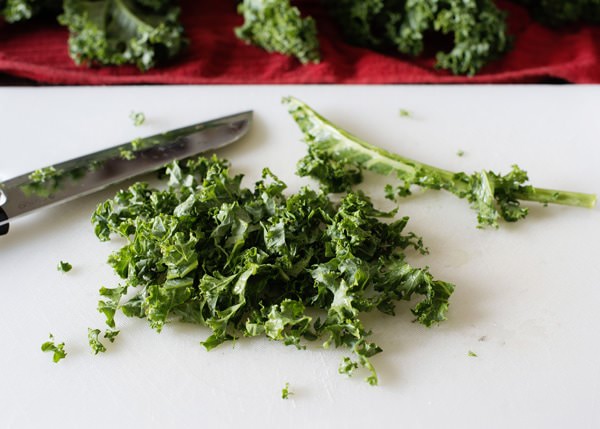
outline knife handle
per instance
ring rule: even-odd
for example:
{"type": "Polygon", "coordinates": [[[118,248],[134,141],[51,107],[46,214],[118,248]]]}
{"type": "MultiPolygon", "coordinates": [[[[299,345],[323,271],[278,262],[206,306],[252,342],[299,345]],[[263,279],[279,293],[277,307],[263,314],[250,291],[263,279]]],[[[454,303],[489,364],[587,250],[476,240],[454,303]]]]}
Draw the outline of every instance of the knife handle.
{"type": "MultiPolygon", "coordinates": [[[[8,233],[9,229],[9,223],[6,223],[0,226],[0,235],[4,235],[8,233]]],[[[5,211],[0,207],[0,222],[8,220],[8,217],[5,211]]]]}

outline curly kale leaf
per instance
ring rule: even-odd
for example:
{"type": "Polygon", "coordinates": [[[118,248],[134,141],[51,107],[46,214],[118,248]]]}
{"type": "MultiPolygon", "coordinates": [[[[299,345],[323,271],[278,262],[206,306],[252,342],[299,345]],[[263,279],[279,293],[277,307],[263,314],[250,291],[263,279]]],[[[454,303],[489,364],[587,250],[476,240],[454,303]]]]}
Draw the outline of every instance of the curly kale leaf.
{"type": "Polygon", "coordinates": [[[508,174],[502,175],[489,171],[476,172],[471,174],[461,172],[456,173],[419,162],[384,150],[360,139],[330,122],[303,102],[292,97],[286,97],[283,101],[287,106],[289,112],[304,134],[304,138],[309,147],[308,154],[299,164],[298,173],[302,175],[309,175],[322,182],[326,190],[333,191],[349,191],[352,184],[356,183],[362,170],[369,170],[382,175],[394,175],[400,183],[395,189],[391,184],[384,189],[388,198],[410,195],[410,186],[415,185],[425,188],[448,191],[461,198],[466,198],[477,212],[479,227],[489,226],[497,228],[499,217],[511,223],[526,217],[527,209],[520,206],[520,201],[534,201],[546,204],[551,203],[591,208],[595,205],[596,195],[538,188],[527,184],[528,178],[526,172],[515,165],[508,174]],[[316,166],[311,168],[305,166],[316,166]]]}
{"type": "Polygon", "coordinates": [[[395,49],[401,53],[413,56],[417,56],[423,53],[430,33],[438,33],[452,37],[452,48],[448,51],[439,51],[436,56],[438,67],[451,70],[455,74],[474,75],[486,64],[508,50],[510,44],[505,19],[505,14],[497,8],[492,0],[411,0],[407,1],[391,0],[328,0],[327,4],[332,14],[337,20],[342,31],[350,42],[367,47],[387,51],[395,49]]]}
{"type": "Polygon", "coordinates": [[[319,62],[320,58],[319,46],[315,21],[310,17],[302,18],[299,10],[291,5],[289,0],[244,0],[238,7],[238,13],[244,16],[244,24],[234,30],[236,35],[245,42],[259,46],[269,52],[276,52],[295,57],[303,63],[319,62]]]}
{"type": "Polygon", "coordinates": [[[416,320],[427,326],[444,320],[453,286],[434,279],[426,269],[412,267],[405,261],[404,252],[409,247],[426,254],[421,238],[404,231],[408,218],[385,222],[380,219],[395,217],[395,212],[378,211],[366,195],[351,192],[339,202],[334,202],[325,194],[306,187],[291,195],[283,194],[287,186],[267,168],[252,189],[242,187],[242,177],[229,174],[227,163],[216,158],[201,158],[181,164],[172,162],[165,170],[166,190],[153,189],[146,184],[136,184],[118,193],[115,198],[99,205],[93,219],[99,239],[105,240],[115,233],[128,242],[111,256],[109,262],[124,282],[124,286],[112,289],[102,288],[98,309],[106,316],[108,325],[113,329],[115,313],[119,308],[125,315],[146,318],[151,327],[160,332],[169,321],[178,320],[207,326],[212,334],[201,343],[208,350],[242,335],[250,337],[260,336],[304,349],[303,341],[321,339],[324,346],[346,347],[353,355],[342,363],[342,372],[348,374],[359,366],[368,370],[368,383],[376,384],[378,379],[370,358],[382,350],[367,339],[371,332],[362,325],[361,314],[376,310],[393,316],[396,301],[422,297],[412,310],[416,320]]]}
{"type": "Polygon", "coordinates": [[[51,12],[57,12],[61,10],[62,0],[7,0],[5,1],[0,1],[0,15],[4,16],[6,22],[12,23],[30,19],[35,16],[46,11],[51,12]]]}
{"type": "Polygon", "coordinates": [[[532,11],[535,18],[548,25],[555,27],[582,22],[594,24],[600,24],[600,0],[525,0],[517,0],[517,2],[522,4],[532,11]]]}
{"type": "Polygon", "coordinates": [[[139,69],[144,71],[176,56],[187,43],[183,36],[183,28],[178,21],[179,7],[167,6],[165,2],[150,2],[158,6],[166,6],[158,12],[147,7],[139,0],[65,0],[63,13],[59,18],[59,22],[70,29],[69,52],[76,64],[105,65],[135,64],[139,69]]]}

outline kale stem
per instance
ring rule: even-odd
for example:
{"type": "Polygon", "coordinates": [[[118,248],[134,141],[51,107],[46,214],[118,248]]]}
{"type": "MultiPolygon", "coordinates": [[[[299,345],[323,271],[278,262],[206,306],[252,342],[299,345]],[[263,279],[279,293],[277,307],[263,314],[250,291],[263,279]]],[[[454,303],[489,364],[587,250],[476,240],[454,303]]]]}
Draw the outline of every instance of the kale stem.
{"type": "Polygon", "coordinates": [[[593,194],[582,193],[567,191],[548,189],[533,187],[530,192],[519,193],[515,195],[519,200],[539,202],[544,204],[549,203],[587,208],[592,208],[595,206],[597,197],[593,194]]]}

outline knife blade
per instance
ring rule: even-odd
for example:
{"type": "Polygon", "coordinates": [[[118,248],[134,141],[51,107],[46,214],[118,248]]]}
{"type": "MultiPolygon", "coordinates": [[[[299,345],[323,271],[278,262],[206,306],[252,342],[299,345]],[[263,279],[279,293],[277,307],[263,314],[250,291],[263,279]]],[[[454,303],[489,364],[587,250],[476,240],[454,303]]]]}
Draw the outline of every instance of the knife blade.
{"type": "Polygon", "coordinates": [[[210,150],[217,149],[237,141],[247,133],[252,123],[252,111],[246,111],[135,140],[64,162],[33,171],[0,183],[0,236],[8,233],[10,221],[39,209],[68,201],[100,190],[108,186],[142,174],[156,170],[173,160],[180,160],[210,150]]]}

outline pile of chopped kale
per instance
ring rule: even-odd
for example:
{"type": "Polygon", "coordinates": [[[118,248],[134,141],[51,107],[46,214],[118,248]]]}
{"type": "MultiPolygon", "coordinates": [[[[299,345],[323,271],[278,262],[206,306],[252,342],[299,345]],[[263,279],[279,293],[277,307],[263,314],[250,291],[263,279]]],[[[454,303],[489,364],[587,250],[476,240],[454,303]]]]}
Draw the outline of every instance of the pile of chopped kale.
{"type": "MultiPolygon", "coordinates": [[[[379,212],[366,195],[350,191],[338,202],[333,202],[325,193],[305,187],[295,194],[285,195],[286,185],[266,168],[253,189],[242,187],[242,175],[231,176],[225,161],[212,157],[171,164],[165,169],[166,189],[157,189],[138,182],[97,207],[93,217],[96,235],[103,241],[115,236],[127,240],[122,248],[111,255],[108,261],[124,282],[118,288],[102,288],[98,310],[106,316],[108,339],[115,339],[115,315],[119,310],[127,316],[144,317],[157,332],[169,321],[189,322],[207,326],[212,334],[201,343],[209,350],[224,342],[242,336],[262,336],[301,348],[309,340],[319,340],[323,346],[346,347],[352,354],[342,360],[339,371],[348,374],[360,366],[369,370],[368,383],[377,384],[377,376],[369,359],[382,349],[368,339],[370,332],[361,321],[361,314],[376,310],[393,316],[397,301],[421,297],[412,310],[417,321],[427,326],[444,320],[453,285],[434,279],[427,269],[412,267],[405,259],[405,249],[411,248],[421,253],[427,253],[420,238],[404,231],[408,217],[382,222],[380,218],[393,218],[396,212],[379,212]]],[[[92,332],[94,351],[104,351],[97,330],[92,332]]]]}

